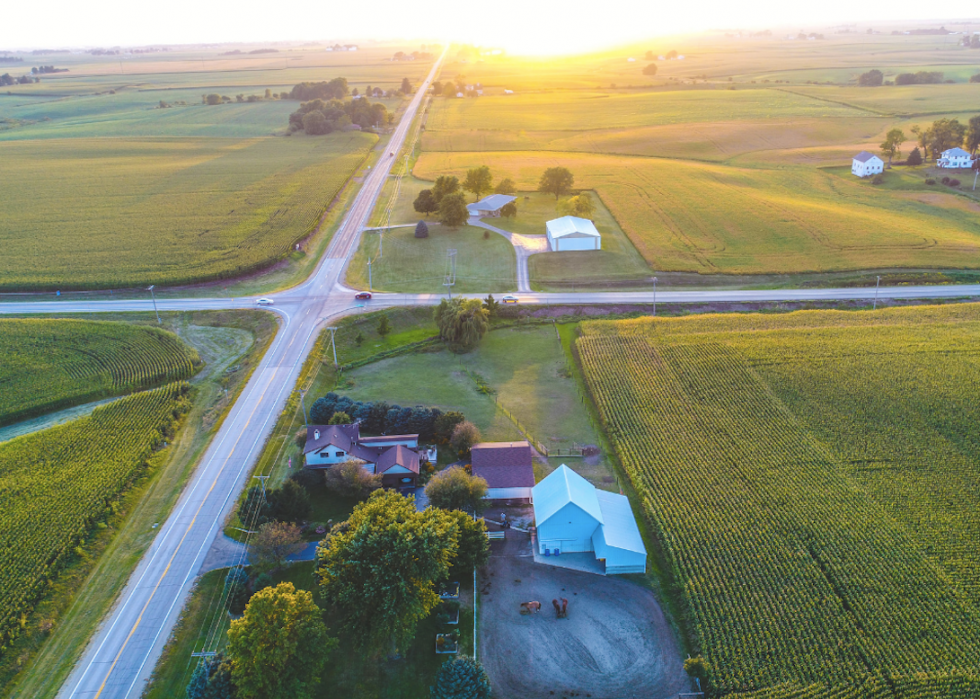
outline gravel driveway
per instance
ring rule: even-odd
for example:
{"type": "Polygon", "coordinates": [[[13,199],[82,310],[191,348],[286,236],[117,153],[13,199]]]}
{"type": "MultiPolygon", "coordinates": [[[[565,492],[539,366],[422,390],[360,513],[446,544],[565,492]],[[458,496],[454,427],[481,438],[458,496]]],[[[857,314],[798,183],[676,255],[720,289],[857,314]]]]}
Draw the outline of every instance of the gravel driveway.
{"type": "Polygon", "coordinates": [[[510,529],[504,542],[492,541],[493,554],[485,577],[481,578],[479,657],[491,678],[495,697],[502,699],[555,699],[574,696],[601,699],[673,699],[680,692],[690,691],[681,656],[671,630],[652,592],[640,586],[614,577],[605,577],[533,563],[528,537],[510,529]],[[556,619],[551,600],[563,597],[569,599],[567,619],[556,619]],[[521,602],[538,601],[543,605],[539,614],[523,616],[518,612],[521,602]]]}

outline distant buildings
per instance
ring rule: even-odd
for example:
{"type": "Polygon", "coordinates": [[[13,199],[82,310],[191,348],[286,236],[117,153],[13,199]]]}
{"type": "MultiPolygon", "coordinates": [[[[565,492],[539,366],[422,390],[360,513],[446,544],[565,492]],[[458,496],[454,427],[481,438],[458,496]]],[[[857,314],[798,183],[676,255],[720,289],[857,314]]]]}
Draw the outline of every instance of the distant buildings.
{"type": "Polygon", "coordinates": [[[470,217],[478,218],[487,217],[499,217],[501,209],[508,204],[516,201],[516,197],[502,194],[492,194],[475,203],[467,205],[467,207],[470,217]]]}
{"type": "Polygon", "coordinates": [[[937,162],[937,167],[948,169],[968,169],[973,167],[973,159],[970,153],[958,147],[943,152],[937,162]]]}
{"type": "Polygon", "coordinates": [[[882,160],[877,156],[863,150],[852,159],[852,174],[859,177],[866,177],[883,172],[884,164],[882,160]]]}

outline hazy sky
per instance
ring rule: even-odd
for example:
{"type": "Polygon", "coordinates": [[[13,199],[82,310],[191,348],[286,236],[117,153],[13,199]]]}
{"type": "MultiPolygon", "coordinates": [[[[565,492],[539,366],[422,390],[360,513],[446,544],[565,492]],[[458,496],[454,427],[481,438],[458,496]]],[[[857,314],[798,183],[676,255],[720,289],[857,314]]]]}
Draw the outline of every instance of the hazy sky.
{"type": "MultiPolygon", "coordinates": [[[[173,0],[157,3],[123,0],[49,0],[41,5],[23,2],[6,3],[0,27],[0,50],[12,48],[127,45],[240,41],[419,38],[462,41],[501,46],[513,51],[572,53],[644,37],[705,29],[777,27],[813,28],[833,23],[890,20],[923,21],[934,18],[937,5],[916,0],[827,0],[813,1],[657,0],[499,0],[477,3],[443,0],[295,0],[277,3],[266,0],[173,0]]],[[[942,17],[980,18],[978,0],[947,0],[941,4],[942,17]]]]}

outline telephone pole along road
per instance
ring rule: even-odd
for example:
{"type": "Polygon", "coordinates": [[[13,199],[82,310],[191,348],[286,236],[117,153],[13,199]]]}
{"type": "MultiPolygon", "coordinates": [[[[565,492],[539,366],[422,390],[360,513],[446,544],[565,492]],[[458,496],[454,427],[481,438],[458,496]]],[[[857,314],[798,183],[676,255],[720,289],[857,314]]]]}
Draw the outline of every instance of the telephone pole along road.
{"type": "MultiPolygon", "coordinates": [[[[103,620],[59,694],[60,699],[116,699],[140,696],[185,603],[206,554],[232,506],[276,421],[320,330],[329,322],[365,307],[354,304],[352,291],[341,284],[341,275],[387,179],[395,158],[384,154],[363,185],[314,274],[300,286],[271,296],[283,322],[276,338],[208,448],[176,506],[136,568],[108,616],[103,620]]],[[[875,289],[845,289],[658,292],[660,303],[742,302],[871,299],[875,289]]],[[[77,313],[135,311],[148,311],[147,301],[0,302],[0,314],[77,313]]],[[[520,293],[520,302],[556,304],[650,304],[653,296],[645,292],[599,292],[595,293],[520,293]]],[[[980,296],[980,285],[880,288],[879,299],[938,298],[980,296]]],[[[217,310],[255,307],[253,299],[181,299],[157,301],[161,311],[217,310]]],[[[399,153],[418,110],[445,54],[445,50],[408,106],[387,147],[394,154],[399,153]]],[[[437,304],[442,295],[376,294],[369,307],[437,304]]]]}

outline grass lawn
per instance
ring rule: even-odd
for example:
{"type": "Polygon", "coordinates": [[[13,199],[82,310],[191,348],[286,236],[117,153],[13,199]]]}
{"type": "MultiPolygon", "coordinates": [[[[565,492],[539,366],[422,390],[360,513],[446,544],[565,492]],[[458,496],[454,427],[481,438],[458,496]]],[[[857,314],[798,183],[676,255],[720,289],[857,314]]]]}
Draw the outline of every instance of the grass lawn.
{"type": "MultiPolygon", "coordinates": [[[[355,699],[427,699],[430,687],[442,662],[451,656],[434,654],[435,634],[459,629],[462,652],[472,653],[473,612],[472,601],[472,573],[460,575],[461,599],[460,620],[458,626],[440,625],[434,615],[422,621],[418,627],[415,640],[398,660],[370,660],[354,648],[350,640],[341,639],[341,645],[328,660],[326,670],[314,695],[318,699],[333,699],[340,697],[355,699]]],[[[156,670],[150,686],[143,695],[146,699],[168,699],[181,696],[197,662],[189,654],[203,649],[214,650],[224,646],[229,622],[227,615],[218,605],[227,569],[209,572],[200,579],[156,670]]],[[[296,563],[273,575],[274,585],[287,580],[299,589],[312,590],[319,605],[325,605],[317,596],[313,575],[313,563],[296,563]]]]}
{"type": "Polygon", "coordinates": [[[413,228],[391,229],[384,233],[383,256],[378,258],[379,232],[365,233],[347,271],[346,283],[355,288],[368,289],[367,260],[372,260],[372,289],[379,291],[413,293],[445,293],[444,281],[447,267],[447,249],[456,249],[456,283],[452,290],[457,293],[502,292],[516,290],[516,255],[509,241],[491,232],[486,238],[482,229],[466,226],[454,230],[430,223],[428,239],[415,239],[413,228]]]}

